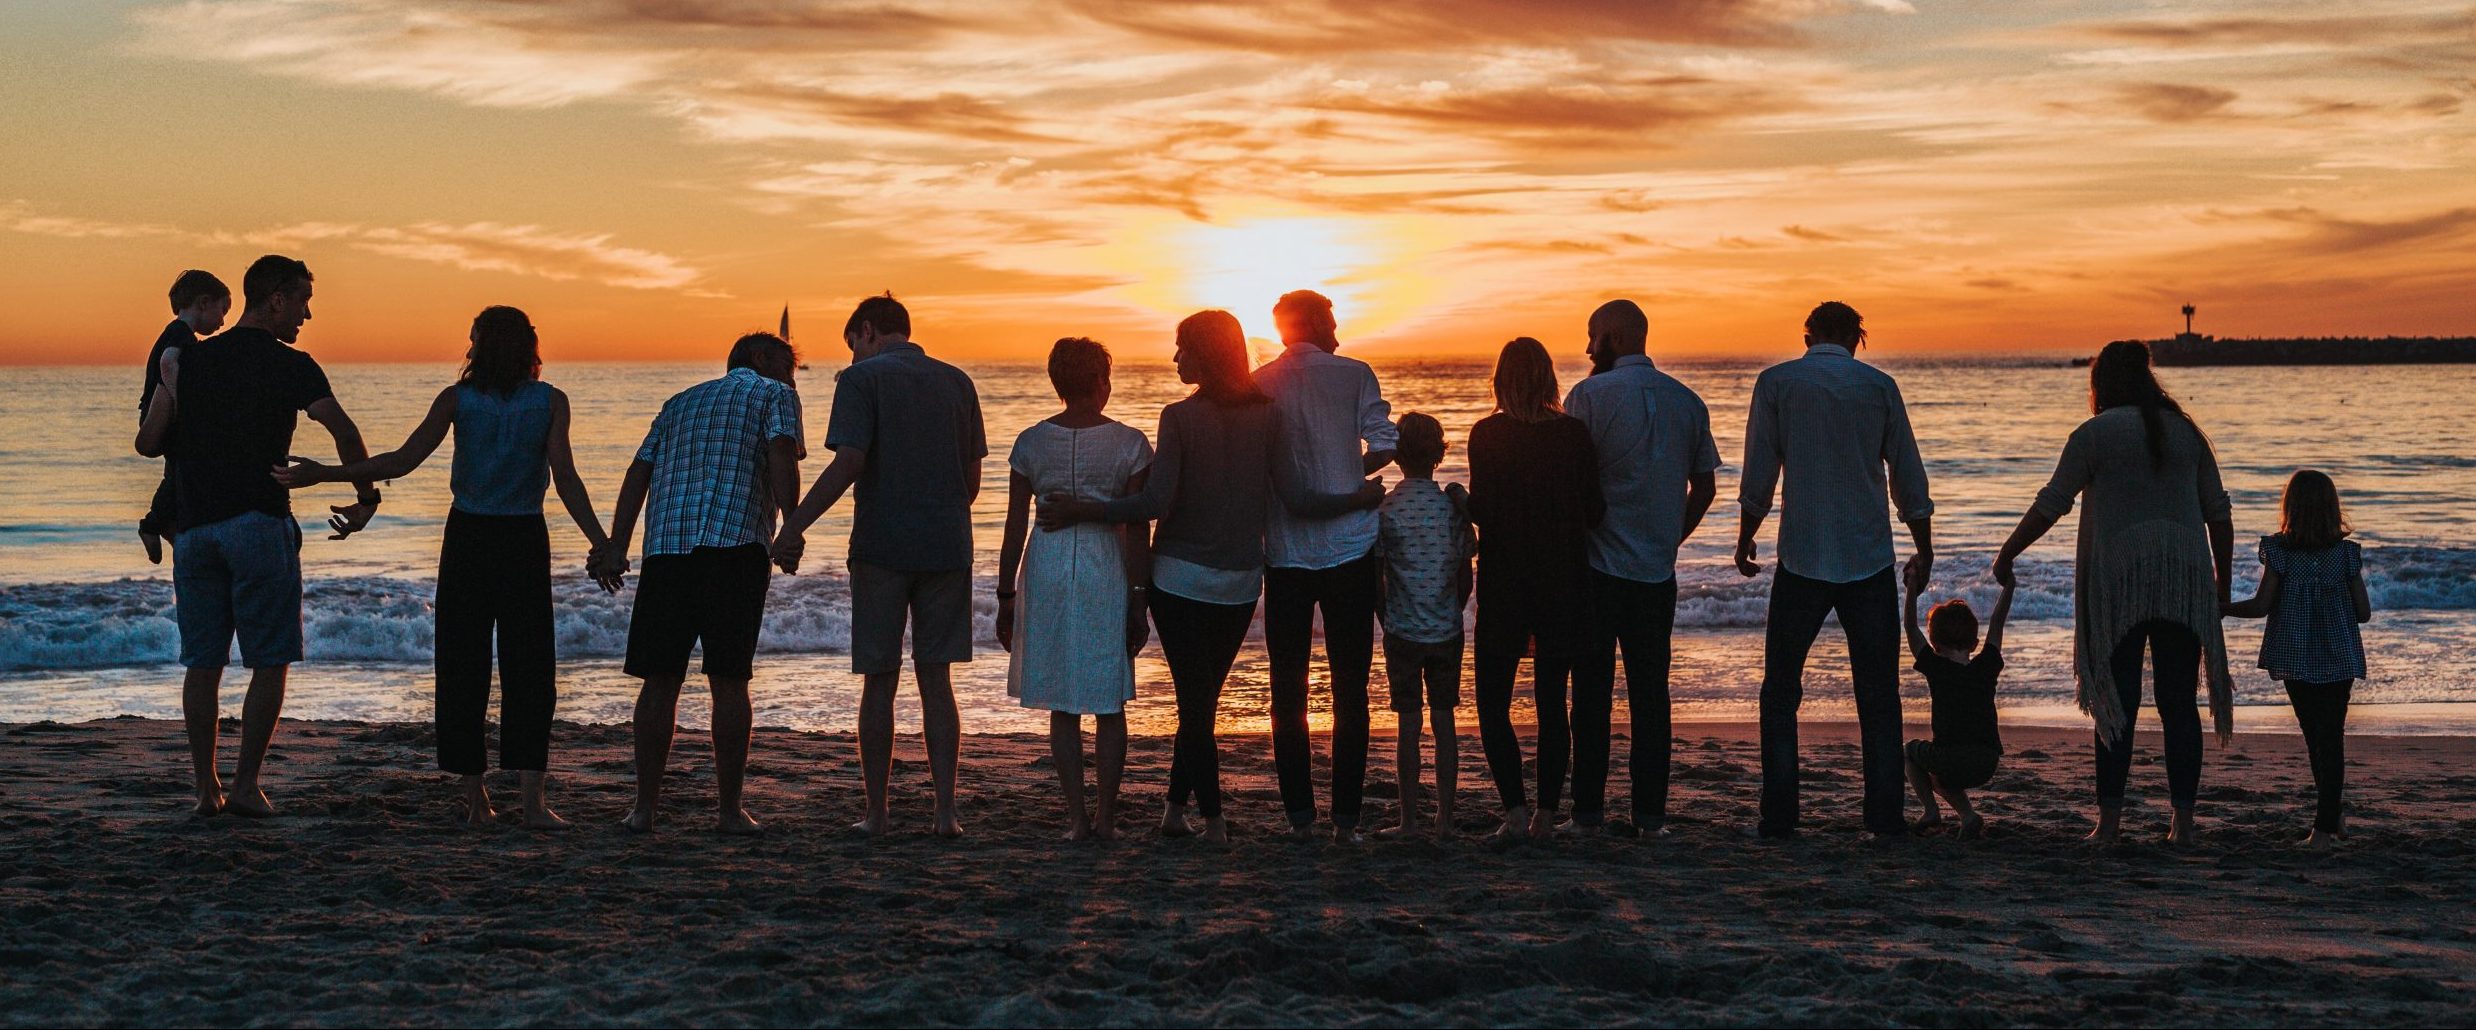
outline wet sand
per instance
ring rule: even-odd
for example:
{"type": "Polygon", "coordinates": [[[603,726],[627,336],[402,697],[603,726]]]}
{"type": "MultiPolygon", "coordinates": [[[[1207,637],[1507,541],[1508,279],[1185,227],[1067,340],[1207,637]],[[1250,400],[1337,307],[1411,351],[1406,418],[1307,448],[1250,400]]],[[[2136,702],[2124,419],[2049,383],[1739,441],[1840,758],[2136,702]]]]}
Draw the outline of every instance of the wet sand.
{"type": "MultiPolygon", "coordinates": [[[[1063,843],[1045,739],[967,737],[961,843],[926,835],[928,780],[916,737],[898,745],[895,835],[870,841],[844,829],[860,814],[857,762],[849,736],[759,730],[749,806],[772,832],[753,842],[710,833],[710,747],[683,733],[664,830],[636,837],[611,828],[631,796],[627,727],[560,727],[554,804],[577,825],[564,833],[456,825],[451,780],[433,770],[426,726],[286,723],[267,780],[284,819],[189,818],[185,750],[176,722],[123,720],[0,727],[0,1025],[1113,1024],[2471,1025],[2476,1016],[2476,740],[2360,737],[2350,740],[2353,840],[2334,853],[2299,850],[2311,790],[2298,737],[2250,735],[2207,759],[2198,844],[2168,849],[2155,735],[2144,735],[2123,847],[2083,846],[2089,790],[2085,733],[2011,728],[2007,765],[1979,796],[1990,837],[1868,844],[1859,831],[1852,727],[1806,726],[1808,834],[1787,844],[1746,841],[1758,776],[1751,726],[1681,725],[1671,836],[1650,841],[1589,837],[1498,847],[1479,842],[1495,807],[1474,736],[1465,738],[1461,843],[1296,844],[1274,838],[1279,806],[1265,738],[1225,739],[1235,838],[1227,847],[1151,836],[1171,747],[1166,737],[1134,740],[1121,841],[1063,843]]],[[[1391,740],[1379,736],[1371,769],[1371,819],[1391,813],[1391,740]]],[[[514,782],[493,776],[504,809],[514,807],[514,782]]]]}

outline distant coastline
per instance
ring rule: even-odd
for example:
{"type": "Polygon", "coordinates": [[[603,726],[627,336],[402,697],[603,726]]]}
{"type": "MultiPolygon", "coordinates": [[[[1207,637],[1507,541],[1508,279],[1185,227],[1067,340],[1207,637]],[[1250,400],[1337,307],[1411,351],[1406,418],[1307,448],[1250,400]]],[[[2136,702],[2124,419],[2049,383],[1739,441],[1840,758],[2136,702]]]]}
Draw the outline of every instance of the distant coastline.
{"type": "MultiPolygon", "coordinates": [[[[2150,348],[2154,365],[2165,366],[2452,364],[2476,364],[2476,337],[2352,337],[2225,339],[2187,332],[2169,339],[2140,341],[2150,348]]],[[[2073,359],[2074,367],[2085,367],[2091,360],[2085,357],[2073,359]]]]}

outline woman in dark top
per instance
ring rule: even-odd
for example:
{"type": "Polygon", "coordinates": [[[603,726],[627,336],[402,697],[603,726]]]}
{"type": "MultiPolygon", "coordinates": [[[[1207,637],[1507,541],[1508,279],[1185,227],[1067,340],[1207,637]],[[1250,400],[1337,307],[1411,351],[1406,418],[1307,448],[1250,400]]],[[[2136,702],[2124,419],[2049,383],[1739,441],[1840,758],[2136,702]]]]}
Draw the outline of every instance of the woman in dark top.
{"type": "Polygon", "coordinates": [[[1586,536],[1605,513],[1595,454],[1586,425],[1562,412],[1553,364],[1540,342],[1524,336],[1503,348],[1493,379],[1497,411],[1474,426],[1468,447],[1472,520],[1478,529],[1476,693],[1484,750],[1507,815],[1496,839],[1550,834],[1572,744],[1565,703],[1569,676],[1588,614],[1586,536]],[[1526,652],[1532,655],[1539,730],[1539,800],[1535,816],[1524,794],[1520,745],[1511,725],[1510,706],[1519,662],[1526,652]]]}

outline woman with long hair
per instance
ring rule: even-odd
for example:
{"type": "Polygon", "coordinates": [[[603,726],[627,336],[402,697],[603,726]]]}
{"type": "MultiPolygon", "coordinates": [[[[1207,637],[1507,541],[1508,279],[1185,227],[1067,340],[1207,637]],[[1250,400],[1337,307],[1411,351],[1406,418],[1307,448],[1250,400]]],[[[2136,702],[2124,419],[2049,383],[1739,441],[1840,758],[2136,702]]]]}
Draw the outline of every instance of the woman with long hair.
{"type": "MultiPolygon", "coordinates": [[[[520,772],[524,823],[539,829],[566,825],[546,804],[544,782],[555,697],[555,642],[548,531],[542,508],[545,488],[555,482],[561,501],[595,553],[608,541],[574,465],[569,438],[570,410],[566,394],[540,380],[539,336],[523,311],[492,305],[473,320],[465,364],[456,382],[438,393],[427,415],[397,450],[337,468],[298,457],[273,473],[287,487],[296,489],[322,482],[396,479],[412,473],[453,430],[456,438],[450,482],[453,502],[445,527],[434,606],[434,672],[440,768],[461,777],[468,823],[496,821],[485,784],[487,706],[495,635],[501,690],[500,767],[520,772]]],[[[619,586],[615,577],[598,581],[609,592],[619,586]]]]}
{"type": "Polygon", "coordinates": [[[1469,440],[1470,512],[1478,531],[1476,658],[1475,694],[1483,747],[1506,814],[1496,838],[1545,837],[1552,831],[1573,742],[1565,703],[1569,677],[1588,623],[1587,536],[1605,514],[1596,457],[1586,424],[1563,413],[1554,365],[1540,342],[1524,336],[1504,345],[1494,373],[1495,412],[1473,427],[1469,440]],[[1520,745],[1511,724],[1510,707],[1519,664],[1526,653],[1532,658],[1539,739],[1539,792],[1535,814],[1523,785],[1520,745]]]}
{"type": "Polygon", "coordinates": [[[2090,417],[2071,433],[2054,472],[1997,556],[1993,574],[2007,587],[2014,583],[2014,560],[2081,500],[2076,561],[2074,660],[2080,707],[2096,721],[2097,818],[2091,841],[2115,842],[2131,763],[2132,732],[2139,703],[2144,650],[2151,658],[2154,701],[2162,723],[2173,819],[2167,839],[2178,844],[2191,840],[2203,745],[2196,699],[2206,663],[2209,704],[2222,742],[2232,731],[2231,684],[2220,626],[2220,609],[2228,603],[2233,534],[2230,503],[2209,439],[2155,377],[2146,345],[2123,340],[2106,346],[2090,367],[2090,417]]]}

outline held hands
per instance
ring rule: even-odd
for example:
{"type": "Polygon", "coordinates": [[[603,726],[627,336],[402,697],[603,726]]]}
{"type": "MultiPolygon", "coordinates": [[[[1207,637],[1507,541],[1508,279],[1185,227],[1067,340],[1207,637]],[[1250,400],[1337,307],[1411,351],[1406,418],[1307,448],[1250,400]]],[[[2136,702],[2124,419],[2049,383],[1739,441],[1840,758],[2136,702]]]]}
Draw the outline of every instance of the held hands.
{"type": "Polygon", "coordinates": [[[343,540],[366,527],[375,514],[377,506],[373,503],[356,502],[350,505],[330,506],[331,516],[327,523],[334,533],[329,540],[343,540]]]}
{"type": "Polygon", "coordinates": [[[774,564],[786,574],[796,574],[805,550],[804,534],[785,530],[779,533],[771,549],[771,558],[774,564]]]}
{"type": "Polygon", "coordinates": [[[1903,574],[1904,585],[1910,594],[1922,593],[1923,589],[1929,584],[1933,562],[1932,553],[1922,551],[1912,555],[1904,565],[1903,574]]]}
{"type": "Polygon", "coordinates": [[[624,578],[630,566],[623,548],[619,547],[615,541],[606,540],[593,546],[589,552],[586,568],[587,574],[607,593],[616,593],[624,584],[624,578]]]}
{"type": "Polygon", "coordinates": [[[2016,584],[2014,568],[2014,555],[2008,551],[1999,553],[1992,566],[1991,574],[2006,591],[2012,590],[2016,584]]]}
{"type": "Polygon", "coordinates": [[[335,468],[305,457],[288,455],[286,461],[291,464],[273,466],[271,476],[287,489],[300,489],[320,483],[335,481],[335,468]]]}

